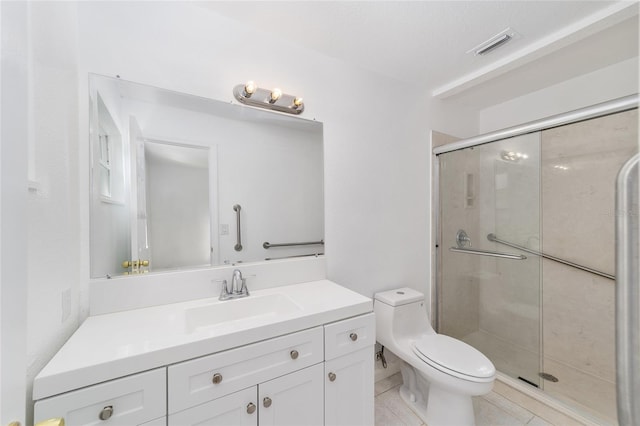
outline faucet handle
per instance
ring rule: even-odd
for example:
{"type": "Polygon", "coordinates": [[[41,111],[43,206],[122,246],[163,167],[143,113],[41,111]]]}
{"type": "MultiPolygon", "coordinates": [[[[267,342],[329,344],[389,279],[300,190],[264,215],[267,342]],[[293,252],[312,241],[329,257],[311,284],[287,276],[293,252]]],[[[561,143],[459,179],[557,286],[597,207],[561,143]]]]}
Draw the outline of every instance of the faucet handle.
{"type": "Polygon", "coordinates": [[[241,287],[240,292],[246,294],[248,297],[249,293],[248,288],[246,284],[246,280],[249,278],[257,277],[256,276],[256,274],[251,274],[253,275],[244,275],[242,278],[242,283],[241,287]]]}
{"type": "Polygon", "coordinates": [[[244,295],[249,296],[249,292],[247,287],[246,284],[246,278],[243,277],[241,281],[241,288],[239,289],[239,293],[242,294],[246,294],[244,295]]]}
{"type": "Polygon", "coordinates": [[[215,283],[220,283],[222,284],[221,287],[220,297],[222,297],[229,294],[230,293],[228,288],[227,281],[226,279],[222,279],[218,280],[213,280],[210,282],[215,283]]]}

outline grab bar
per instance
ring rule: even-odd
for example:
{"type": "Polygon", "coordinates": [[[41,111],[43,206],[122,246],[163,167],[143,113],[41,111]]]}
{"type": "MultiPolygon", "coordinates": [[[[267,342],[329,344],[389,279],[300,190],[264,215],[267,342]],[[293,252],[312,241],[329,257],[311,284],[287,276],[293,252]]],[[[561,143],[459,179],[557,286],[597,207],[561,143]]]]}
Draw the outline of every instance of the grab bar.
{"type": "Polygon", "coordinates": [[[505,245],[522,251],[572,267],[606,278],[613,280],[615,280],[615,276],[607,273],[572,262],[553,256],[540,252],[529,249],[525,247],[502,240],[496,237],[496,235],[492,233],[487,235],[487,239],[490,241],[505,245]]]}
{"type": "Polygon", "coordinates": [[[306,242],[302,242],[284,243],[273,244],[268,242],[264,242],[263,244],[263,248],[266,249],[277,247],[299,246],[310,245],[324,245],[324,240],[319,240],[321,241],[306,242]]]}
{"type": "Polygon", "coordinates": [[[449,250],[453,252],[463,253],[470,254],[502,258],[509,259],[518,260],[522,260],[526,259],[526,256],[522,255],[491,251],[486,250],[465,248],[454,247],[450,247],[449,250]]]}
{"type": "Polygon", "coordinates": [[[618,421],[620,425],[636,425],[640,423],[640,395],[634,394],[640,391],[640,331],[638,327],[640,320],[639,304],[640,300],[640,288],[638,264],[639,249],[638,244],[639,231],[637,206],[638,188],[638,165],[640,154],[635,154],[620,170],[616,183],[616,270],[617,278],[615,299],[616,311],[616,369],[618,421]]]}
{"type": "Polygon", "coordinates": [[[243,247],[241,243],[241,220],[240,216],[241,206],[237,204],[233,206],[233,210],[236,212],[237,226],[237,243],[234,247],[235,251],[240,251],[244,248],[243,247]]]}
{"type": "Polygon", "coordinates": [[[317,257],[321,255],[324,255],[324,253],[312,253],[310,254],[294,255],[288,256],[265,258],[265,261],[294,258],[306,257],[310,257],[312,256],[317,257]]]}

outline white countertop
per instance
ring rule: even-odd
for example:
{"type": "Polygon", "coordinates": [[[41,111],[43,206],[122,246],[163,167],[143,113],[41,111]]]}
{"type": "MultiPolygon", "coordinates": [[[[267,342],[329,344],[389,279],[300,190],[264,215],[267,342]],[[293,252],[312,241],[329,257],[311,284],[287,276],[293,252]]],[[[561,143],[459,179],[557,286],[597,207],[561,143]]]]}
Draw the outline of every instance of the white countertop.
{"type": "Polygon", "coordinates": [[[306,283],[277,287],[251,292],[251,297],[275,294],[284,294],[299,306],[299,310],[253,320],[230,321],[211,327],[204,327],[188,333],[185,313],[188,309],[205,305],[236,302],[232,301],[219,301],[216,297],[89,317],[71,337],[34,380],[33,399],[37,400],[116,378],[194,358],[370,312],[373,307],[372,300],[327,280],[321,280],[306,283]]]}

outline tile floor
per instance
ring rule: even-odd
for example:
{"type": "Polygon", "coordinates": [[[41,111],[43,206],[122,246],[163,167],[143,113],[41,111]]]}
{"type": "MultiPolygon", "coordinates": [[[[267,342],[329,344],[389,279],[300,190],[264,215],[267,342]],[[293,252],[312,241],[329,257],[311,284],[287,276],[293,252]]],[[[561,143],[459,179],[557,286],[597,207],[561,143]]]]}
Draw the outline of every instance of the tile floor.
{"type": "MultiPolygon", "coordinates": [[[[548,426],[552,424],[535,415],[529,411],[495,392],[491,392],[487,395],[480,397],[474,397],[473,401],[477,426],[548,426]]],[[[375,383],[375,426],[424,426],[424,422],[402,401],[398,391],[402,381],[401,374],[397,373],[375,383]]]]}

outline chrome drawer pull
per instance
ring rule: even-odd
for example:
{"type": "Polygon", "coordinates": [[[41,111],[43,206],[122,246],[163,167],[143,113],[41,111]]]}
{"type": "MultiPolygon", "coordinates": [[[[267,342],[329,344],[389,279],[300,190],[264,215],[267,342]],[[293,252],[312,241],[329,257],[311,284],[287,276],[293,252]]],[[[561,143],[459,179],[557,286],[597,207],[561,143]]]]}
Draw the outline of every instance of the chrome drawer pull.
{"type": "Polygon", "coordinates": [[[356,341],[358,339],[358,335],[355,333],[351,333],[349,336],[352,341],[356,341]]]}
{"type": "Polygon", "coordinates": [[[99,415],[99,419],[105,421],[103,420],[107,420],[112,417],[114,411],[113,406],[105,406],[101,411],[99,415]]]}
{"type": "Polygon", "coordinates": [[[272,405],[272,401],[271,398],[267,397],[266,396],[263,400],[263,404],[266,409],[272,405]]]}
{"type": "Polygon", "coordinates": [[[292,350],[290,353],[291,358],[295,360],[296,359],[299,357],[299,352],[296,350],[292,350]]]}
{"type": "Polygon", "coordinates": [[[328,375],[329,380],[332,382],[336,380],[336,374],[332,372],[331,371],[328,375]]]}
{"type": "Polygon", "coordinates": [[[212,382],[213,384],[217,384],[221,383],[223,378],[221,374],[219,373],[215,373],[212,378],[212,382]]]}
{"type": "Polygon", "coordinates": [[[253,414],[255,412],[257,407],[256,406],[254,403],[249,403],[247,406],[247,413],[249,414],[253,414]]]}

